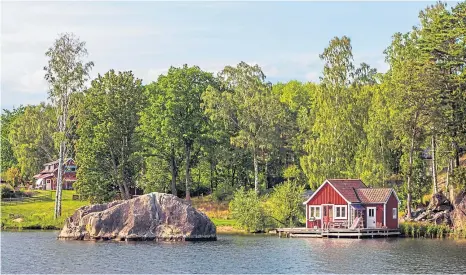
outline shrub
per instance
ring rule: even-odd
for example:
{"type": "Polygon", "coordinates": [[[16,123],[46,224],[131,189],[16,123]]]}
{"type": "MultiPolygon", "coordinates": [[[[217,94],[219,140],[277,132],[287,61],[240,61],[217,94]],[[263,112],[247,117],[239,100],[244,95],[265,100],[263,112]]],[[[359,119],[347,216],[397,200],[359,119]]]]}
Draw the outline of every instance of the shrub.
{"type": "Polygon", "coordinates": [[[1,198],[10,198],[15,197],[15,193],[14,189],[11,185],[7,184],[2,184],[1,186],[0,184],[1,194],[1,198]]]}
{"type": "Polygon", "coordinates": [[[302,195],[304,191],[304,185],[300,185],[296,180],[289,180],[284,183],[278,186],[274,187],[273,192],[270,197],[267,201],[266,205],[267,213],[272,218],[272,222],[278,226],[287,226],[292,227],[298,224],[300,219],[304,217],[304,213],[302,205],[302,195]]]}
{"type": "Polygon", "coordinates": [[[222,184],[221,186],[219,185],[212,193],[212,199],[215,201],[219,202],[224,201],[228,201],[232,199],[231,194],[233,194],[234,189],[228,184],[222,184]]]}
{"type": "Polygon", "coordinates": [[[243,187],[242,187],[236,191],[232,200],[229,205],[230,211],[234,219],[236,219],[238,225],[249,232],[258,232],[263,230],[265,226],[264,223],[264,216],[259,197],[254,190],[245,191],[243,187]]]}

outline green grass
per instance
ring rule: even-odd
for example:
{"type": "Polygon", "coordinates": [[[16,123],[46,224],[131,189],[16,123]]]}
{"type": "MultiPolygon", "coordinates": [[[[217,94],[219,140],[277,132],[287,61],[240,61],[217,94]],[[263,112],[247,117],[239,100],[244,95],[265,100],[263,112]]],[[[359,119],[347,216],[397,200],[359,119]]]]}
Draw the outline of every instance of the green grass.
{"type": "MultiPolygon", "coordinates": [[[[62,212],[62,216],[56,220],[53,217],[54,207],[55,191],[48,191],[40,190],[34,195],[43,197],[45,196],[50,197],[50,201],[27,202],[21,203],[1,203],[1,225],[2,229],[62,229],[65,219],[73,214],[76,209],[90,203],[87,201],[76,201],[72,200],[72,196],[76,192],[69,190],[63,190],[62,212]]],[[[213,210],[209,211],[205,209],[199,209],[208,213],[213,223],[218,227],[236,227],[237,225],[236,220],[225,218],[221,215],[212,215],[215,214],[227,211],[223,208],[218,211],[217,208],[222,208],[216,204],[218,203],[210,202],[209,200],[209,205],[215,206],[213,210]]]]}
{"type": "Polygon", "coordinates": [[[223,219],[211,218],[212,222],[217,226],[230,226],[235,227],[237,225],[236,220],[230,219],[223,219]]]}
{"type": "Polygon", "coordinates": [[[69,190],[63,190],[62,211],[62,216],[58,219],[53,219],[55,191],[42,191],[42,190],[37,192],[37,196],[51,195],[52,201],[29,202],[19,203],[2,203],[1,208],[1,225],[2,229],[62,229],[65,219],[73,214],[76,209],[90,203],[86,201],[73,201],[72,196],[76,192],[69,190]]]}

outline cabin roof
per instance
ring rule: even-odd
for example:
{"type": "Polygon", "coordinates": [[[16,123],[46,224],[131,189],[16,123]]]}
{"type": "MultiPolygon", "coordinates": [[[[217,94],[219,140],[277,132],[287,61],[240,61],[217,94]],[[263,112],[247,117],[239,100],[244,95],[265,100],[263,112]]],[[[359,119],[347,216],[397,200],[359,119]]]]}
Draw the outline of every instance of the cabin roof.
{"type": "MultiPolygon", "coordinates": [[[[359,179],[327,179],[304,203],[308,203],[320,190],[327,182],[349,203],[386,203],[394,190],[391,188],[369,188],[359,179]]],[[[399,200],[394,192],[394,194],[399,203],[399,200]]]]}
{"type": "Polygon", "coordinates": [[[355,190],[358,197],[361,203],[385,203],[389,198],[393,189],[389,188],[360,188],[355,190]]]}
{"type": "Polygon", "coordinates": [[[343,198],[349,202],[360,202],[360,201],[355,191],[355,189],[360,188],[366,188],[366,185],[359,179],[328,179],[327,181],[338,191],[343,198]]]}

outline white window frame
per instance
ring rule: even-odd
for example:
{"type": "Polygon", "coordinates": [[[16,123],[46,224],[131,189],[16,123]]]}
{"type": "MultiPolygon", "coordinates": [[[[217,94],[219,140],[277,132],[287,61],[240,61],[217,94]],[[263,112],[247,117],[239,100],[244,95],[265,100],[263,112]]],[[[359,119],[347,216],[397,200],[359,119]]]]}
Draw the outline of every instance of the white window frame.
{"type": "Polygon", "coordinates": [[[393,219],[397,219],[398,217],[397,208],[392,208],[392,217],[393,219]]]}
{"type": "MultiPolygon", "coordinates": [[[[307,218],[311,219],[310,218],[321,219],[322,213],[321,215],[322,211],[322,210],[321,206],[317,205],[310,205],[308,211],[309,209],[309,217],[307,218]],[[319,216],[311,216],[312,210],[310,209],[319,209],[319,216]]],[[[317,210],[314,210],[314,214],[315,212],[317,210]]]]}
{"type": "Polygon", "coordinates": [[[347,205],[334,205],[333,208],[333,219],[338,219],[342,220],[347,219],[347,205]],[[339,215],[341,216],[339,218],[337,215],[337,208],[340,208],[340,214],[344,213],[344,216],[339,215]]]}

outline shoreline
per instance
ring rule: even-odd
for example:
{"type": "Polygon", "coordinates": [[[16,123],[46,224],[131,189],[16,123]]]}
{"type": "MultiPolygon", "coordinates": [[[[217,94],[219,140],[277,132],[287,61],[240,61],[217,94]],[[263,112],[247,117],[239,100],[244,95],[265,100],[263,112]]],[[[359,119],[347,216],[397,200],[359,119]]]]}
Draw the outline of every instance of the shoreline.
{"type": "MultiPolygon", "coordinates": [[[[54,227],[42,228],[42,227],[38,225],[36,226],[14,227],[3,228],[3,226],[0,230],[1,231],[9,231],[14,232],[23,231],[58,231],[62,230],[62,228],[54,227]]],[[[217,230],[217,234],[256,234],[254,233],[249,233],[244,230],[230,226],[216,226],[217,230]]],[[[261,233],[259,234],[263,234],[265,233],[261,233]]]]}
{"type": "MultiPolygon", "coordinates": [[[[230,226],[217,226],[217,235],[245,235],[252,236],[256,235],[265,236],[278,236],[278,234],[268,233],[264,232],[260,233],[249,233],[244,230],[230,226]]],[[[55,228],[46,228],[46,229],[35,226],[31,227],[2,228],[1,227],[0,232],[12,232],[33,231],[37,232],[40,231],[47,231],[45,232],[54,231],[61,231],[61,228],[53,227],[55,228]]],[[[454,239],[459,240],[463,240],[466,238],[459,237],[452,233],[442,237],[425,237],[427,236],[413,237],[408,235],[402,234],[395,238],[411,239],[440,240],[452,240],[454,239]]],[[[313,239],[311,238],[300,238],[303,239],[313,239]]],[[[329,238],[332,239],[338,239],[336,238],[329,238]]],[[[347,239],[346,237],[341,239],[347,239]]]]}

